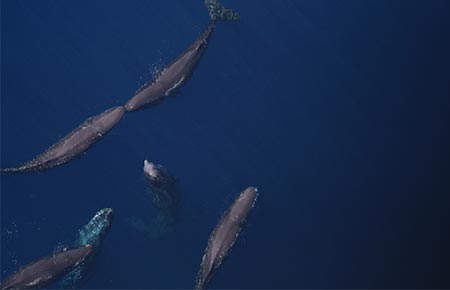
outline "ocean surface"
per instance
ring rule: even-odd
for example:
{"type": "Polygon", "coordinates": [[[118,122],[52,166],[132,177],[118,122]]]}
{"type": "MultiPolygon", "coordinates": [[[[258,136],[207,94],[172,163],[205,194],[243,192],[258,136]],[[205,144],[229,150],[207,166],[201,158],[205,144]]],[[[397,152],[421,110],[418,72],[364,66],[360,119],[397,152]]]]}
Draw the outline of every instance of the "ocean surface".
{"type": "MultiPolygon", "coordinates": [[[[250,185],[258,187],[260,195],[232,251],[213,279],[210,288],[450,288],[450,0],[223,0],[223,4],[241,13],[239,22],[219,22],[197,69],[179,93],[148,109],[130,113],[98,143],[75,160],[42,173],[1,174],[1,279],[5,278],[21,266],[73,244],[79,230],[103,207],[114,208],[113,224],[79,288],[102,289],[192,288],[210,232],[239,192],[250,185]],[[142,171],[144,159],[164,166],[177,180],[180,203],[176,222],[171,229],[154,221],[157,212],[142,171]]],[[[192,43],[208,25],[209,17],[202,0],[62,1],[1,0],[1,168],[14,167],[36,156],[91,116],[126,102],[136,90],[192,43]]]]}

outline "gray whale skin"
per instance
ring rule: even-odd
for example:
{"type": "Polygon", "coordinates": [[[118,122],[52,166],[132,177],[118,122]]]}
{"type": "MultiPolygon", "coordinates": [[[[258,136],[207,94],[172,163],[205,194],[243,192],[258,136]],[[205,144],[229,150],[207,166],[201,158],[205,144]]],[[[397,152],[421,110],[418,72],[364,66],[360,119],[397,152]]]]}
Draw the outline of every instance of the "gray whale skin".
{"type": "Polygon", "coordinates": [[[81,263],[92,253],[93,247],[90,245],[86,245],[81,247],[70,249],[60,253],[47,256],[27,265],[3,281],[0,286],[0,290],[13,289],[39,289],[47,286],[67,273],[72,269],[81,263]]]}
{"type": "Polygon", "coordinates": [[[43,153],[25,164],[15,168],[0,169],[0,172],[17,172],[36,171],[48,169],[60,165],[69,161],[81,153],[85,151],[93,144],[99,140],[120,121],[125,113],[125,110],[123,106],[119,106],[111,108],[96,116],[89,118],[78,127],[72,131],[55,144],[48,149],[43,153]]]}
{"type": "Polygon", "coordinates": [[[210,281],[215,270],[217,270],[221,264],[223,260],[229,253],[231,249],[238,237],[243,223],[247,217],[250,211],[254,207],[258,194],[258,190],[254,187],[249,187],[242,192],[241,192],[229,209],[225,212],[220,221],[209,237],[208,244],[205,251],[197,278],[195,289],[204,289],[210,281]]]}

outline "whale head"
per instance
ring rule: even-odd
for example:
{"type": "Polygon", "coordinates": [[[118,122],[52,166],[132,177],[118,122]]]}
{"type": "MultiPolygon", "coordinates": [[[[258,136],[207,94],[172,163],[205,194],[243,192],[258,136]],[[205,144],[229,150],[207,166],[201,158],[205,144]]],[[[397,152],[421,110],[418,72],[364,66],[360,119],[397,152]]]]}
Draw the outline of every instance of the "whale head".
{"type": "Polygon", "coordinates": [[[151,180],[156,180],[160,178],[161,177],[160,166],[153,163],[146,160],[144,160],[144,168],[143,168],[145,176],[149,178],[151,180]]]}

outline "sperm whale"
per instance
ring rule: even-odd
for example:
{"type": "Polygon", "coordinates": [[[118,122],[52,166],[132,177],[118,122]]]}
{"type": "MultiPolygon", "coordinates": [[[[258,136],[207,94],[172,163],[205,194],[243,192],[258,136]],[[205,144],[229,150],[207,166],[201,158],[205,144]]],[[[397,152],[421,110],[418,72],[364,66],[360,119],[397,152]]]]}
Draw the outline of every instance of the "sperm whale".
{"type": "Polygon", "coordinates": [[[254,187],[248,187],[238,196],[228,210],[225,212],[220,221],[211,234],[202,260],[196,283],[195,289],[204,289],[210,281],[216,269],[217,271],[223,260],[229,253],[240,233],[243,223],[246,219],[250,211],[254,207],[258,194],[258,190],[254,187]]]}
{"type": "Polygon", "coordinates": [[[80,279],[84,277],[86,272],[100,247],[111,226],[114,214],[113,208],[105,208],[98,211],[91,220],[78,231],[78,237],[72,246],[77,247],[83,246],[88,244],[92,246],[93,250],[89,258],[81,264],[77,266],[69,273],[64,276],[59,284],[60,287],[66,289],[70,288],[73,289],[78,285],[80,279]]]}
{"type": "Polygon", "coordinates": [[[3,281],[0,285],[0,290],[13,289],[39,289],[47,286],[67,273],[72,269],[81,263],[92,253],[93,248],[90,244],[76,248],[70,249],[60,253],[50,255],[30,263],[3,281]]]}
{"type": "Polygon", "coordinates": [[[43,153],[33,159],[18,167],[0,169],[0,172],[14,172],[41,171],[47,169],[66,163],[85,151],[92,145],[98,141],[121,120],[125,112],[124,106],[119,106],[111,108],[96,116],[89,118],[78,127],[72,131],[55,144],[49,148],[43,153]]]}
{"type": "Polygon", "coordinates": [[[223,20],[235,20],[239,19],[239,15],[230,9],[225,8],[216,0],[206,0],[205,4],[209,12],[211,20],[205,31],[181,54],[159,73],[155,79],[149,82],[139,89],[133,97],[126,102],[125,107],[127,111],[134,111],[160,102],[165,97],[177,92],[182,85],[189,79],[205,51],[215,26],[216,21],[223,20]]]}

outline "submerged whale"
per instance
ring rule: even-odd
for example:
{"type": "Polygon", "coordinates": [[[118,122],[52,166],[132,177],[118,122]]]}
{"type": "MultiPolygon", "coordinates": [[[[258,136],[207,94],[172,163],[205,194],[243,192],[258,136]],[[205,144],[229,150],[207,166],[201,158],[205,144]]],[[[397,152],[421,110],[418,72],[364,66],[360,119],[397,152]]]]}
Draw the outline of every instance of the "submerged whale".
{"type": "Polygon", "coordinates": [[[93,248],[90,244],[76,248],[67,250],[60,253],[47,256],[27,265],[3,281],[0,285],[0,290],[13,289],[39,289],[47,286],[67,273],[72,269],[81,263],[92,253],[93,248]]]}
{"type": "Polygon", "coordinates": [[[0,169],[0,172],[14,172],[37,171],[43,170],[60,165],[69,161],[78,155],[84,152],[93,144],[98,141],[111,129],[120,121],[125,113],[125,110],[123,106],[117,106],[109,109],[98,115],[88,119],[78,127],[65,136],[57,143],[52,146],[43,153],[32,160],[16,168],[12,168],[0,169]]]}
{"type": "Polygon", "coordinates": [[[175,187],[176,181],[174,177],[170,176],[162,165],[157,165],[144,159],[144,175],[149,182],[150,188],[152,192],[155,196],[155,203],[159,209],[164,209],[171,208],[175,206],[178,198],[175,187]]]}
{"type": "Polygon", "coordinates": [[[167,171],[163,166],[144,160],[143,173],[145,179],[156,211],[150,210],[151,213],[141,217],[131,217],[127,218],[128,222],[133,228],[139,232],[150,236],[151,239],[158,239],[172,232],[176,223],[178,220],[179,198],[177,187],[177,180],[167,172],[167,171]]]}
{"type": "Polygon", "coordinates": [[[159,237],[172,231],[177,219],[177,214],[179,198],[176,186],[176,179],[170,175],[162,165],[157,165],[144,159],[144,165],[143,169],[144,175],[148,182],[153,199],[153,203],[157,210],[156,215],[152,217],[151,223],[148,226],[153,237],[159,237]]]}
{"type": "Polygon", "coordinates": [[[89,244],[93,246],[95,252],[99,248],[105,236],[109,230],[111,226],[114,214],[113,209],[109,208],[105,208],[98,211],[91,220],[78,231],[78,237],[75,242],[73,246],[81,246],[89,244]]]}
{"type": "Polygon", "coordinates": [[[114,213],[111,208],[105,208],[98,211],[91,220],[78,231],[78,236],[72,247],[78,247],[90,244],[93,248],[92,253],[88,259],[74,268],[70,273],[66,274],[59,284],[63,288],[74,288],[82,277],[84,276],[87,266],[91,261],[100,247],[103,240],[110,228],[114,213]]]}
{"type": "Polygon", "coordinates": [[[180,55],[158,74],[156,78],[146,84],[140,89],[136,93],[125,105],[126,111],[134,111],[159,102],[165,97],[174,93],[189,79],[203,54],[206,49],[207,45],[215,26],[215,22],[219,20],[235,20],[239,19],[239,15],[231,10],[223,7],[217,0],[206,0],[205,4],[208,9],[211,20],[208,26],[201,36],[196,40],[180,55]]]}
{"type": "Polygon", "coordinates": [[[258,190],[254,187],[249,187],[242,192],[241,192],[229,209],[225,212],[220,221],[209,237],[208,244],[205,251],[197,278],[195,289],[204,289],[210,281],[215,270],[217,270],[221,264],[223,260],[229,253],[233,245],[237,239],[241,230],[242,226],[250,211],[254,207],[258,194],[258,190]]]}

